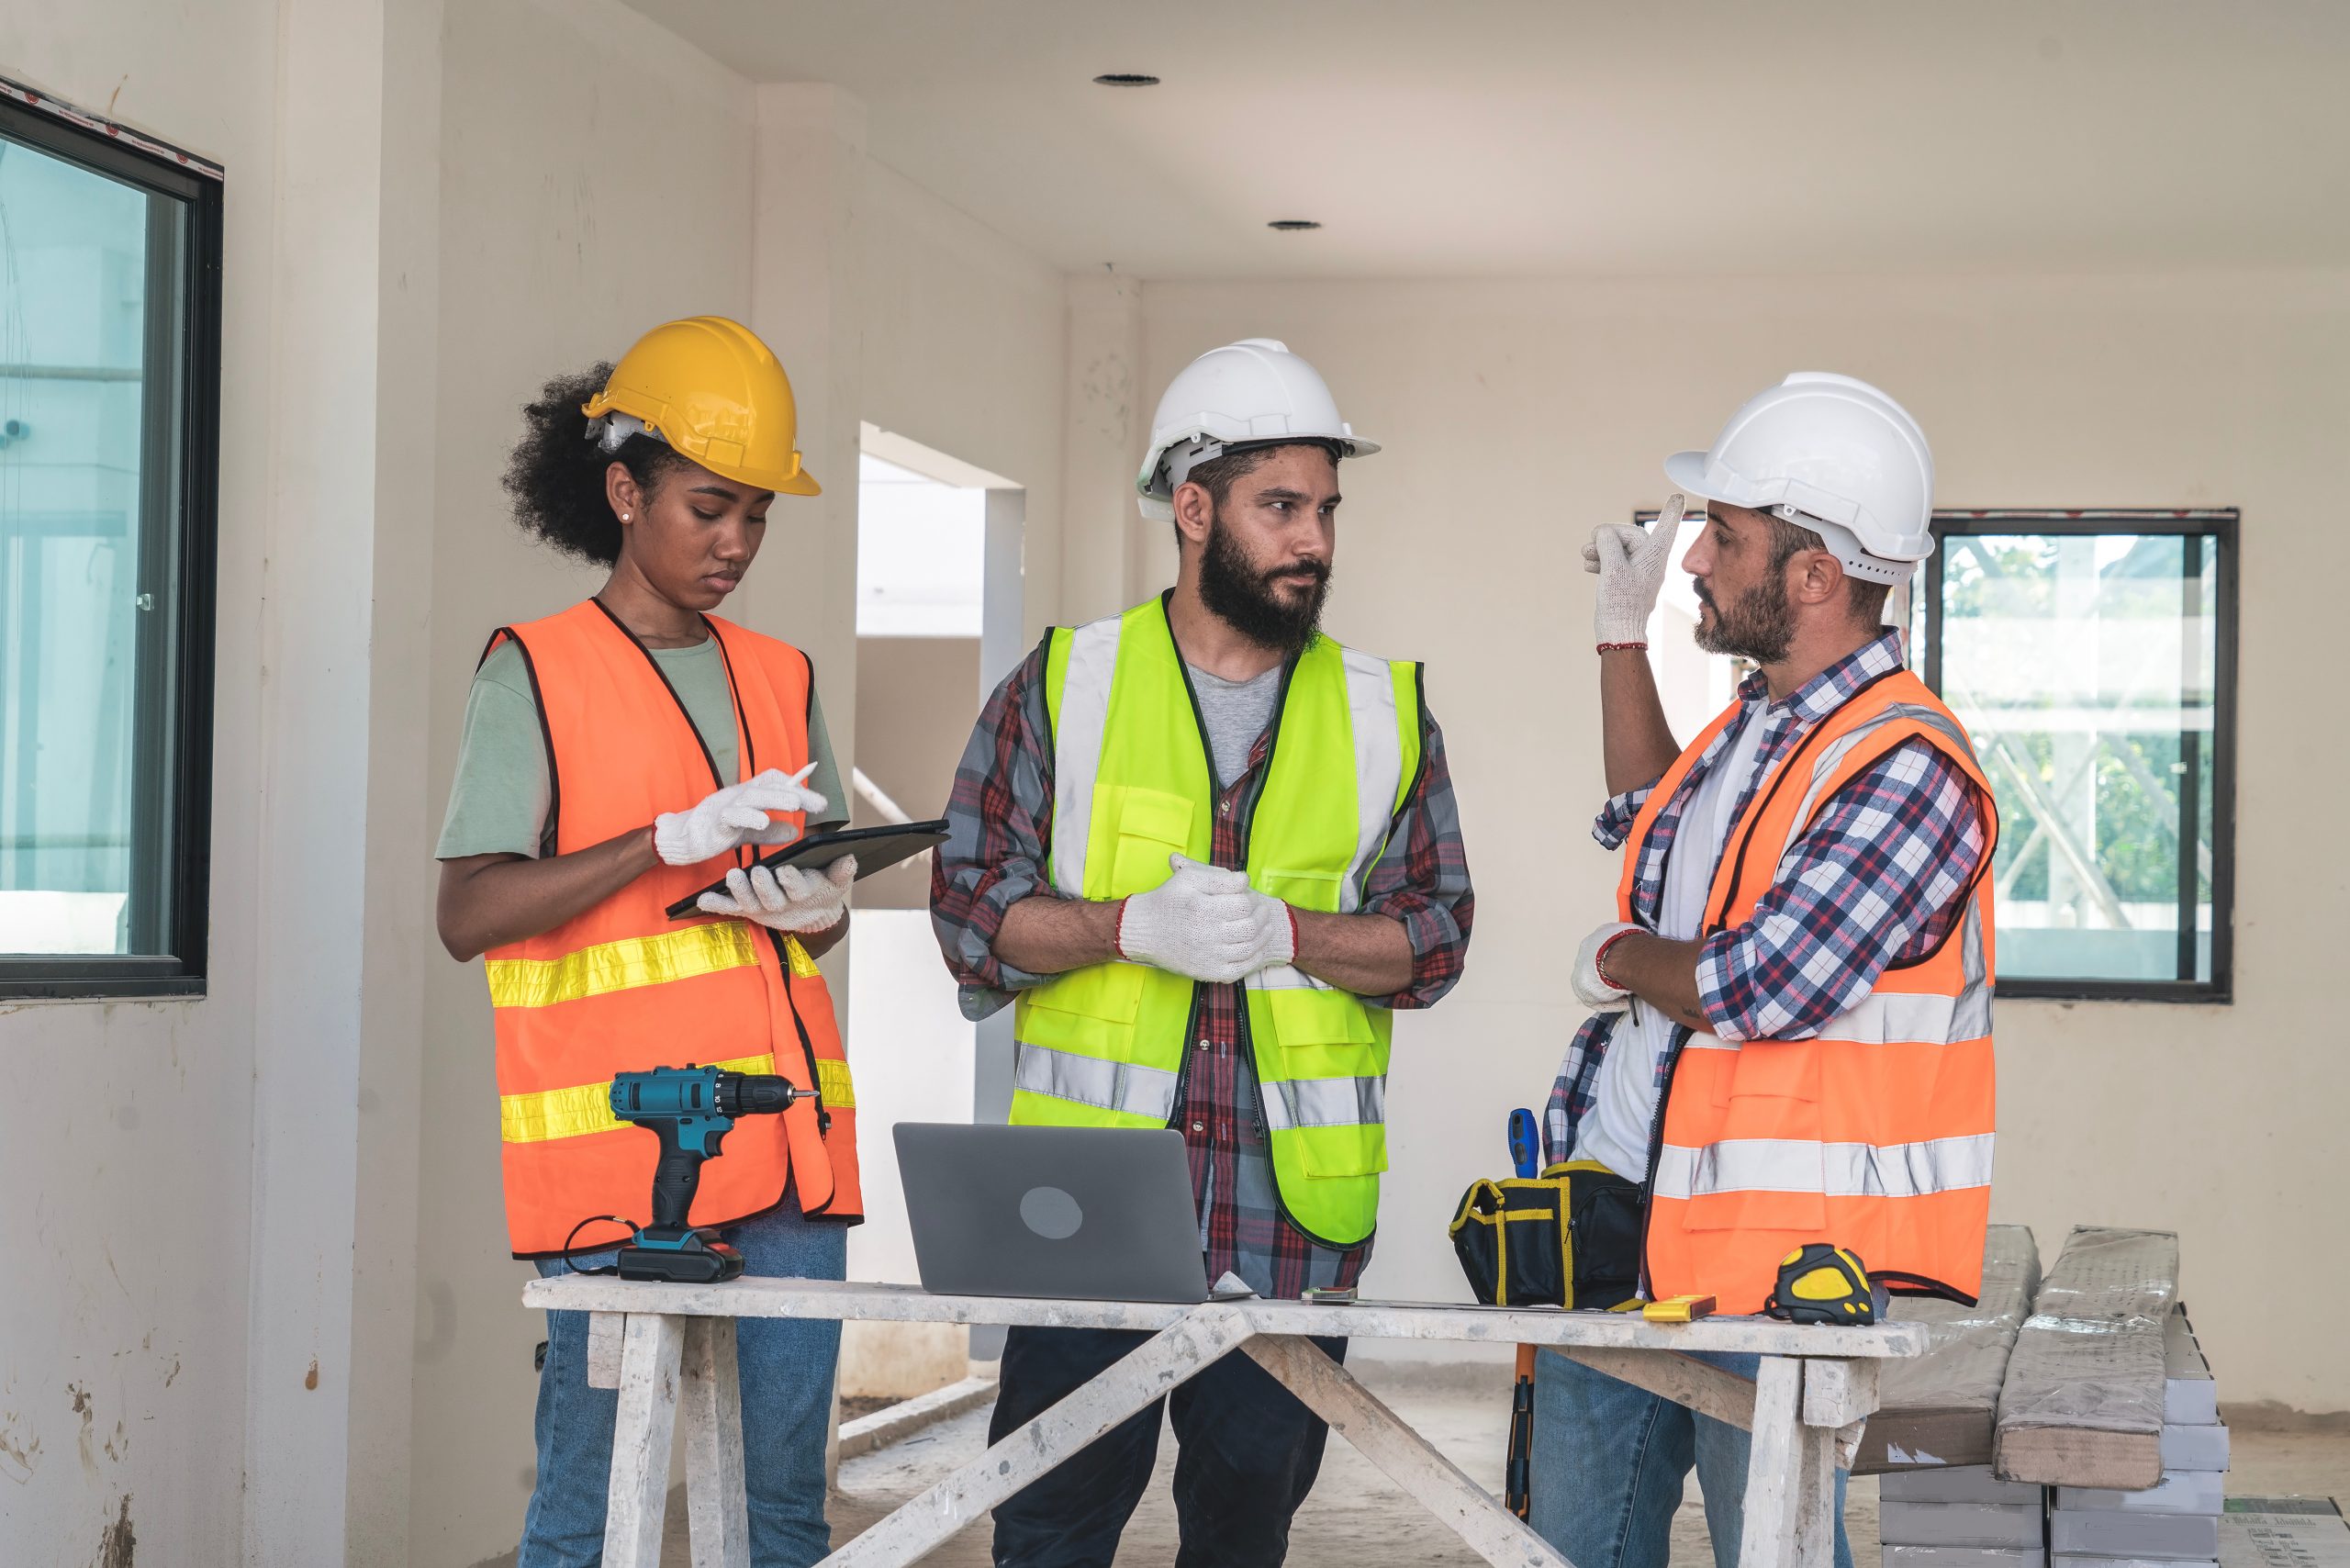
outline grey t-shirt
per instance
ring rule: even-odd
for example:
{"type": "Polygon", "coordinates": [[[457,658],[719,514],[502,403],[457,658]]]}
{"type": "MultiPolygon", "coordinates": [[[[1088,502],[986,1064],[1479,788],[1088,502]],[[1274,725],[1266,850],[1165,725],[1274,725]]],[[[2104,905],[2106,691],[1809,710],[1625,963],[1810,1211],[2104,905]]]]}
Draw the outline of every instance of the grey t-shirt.
{"type": "Polygon", "coordinates": [[[1270,722],[1281,689],[1282,667],[1279,664],[1248,681],[1227,681],[1187,662],[1186,667],[1207,734],[1218,790],[1228,789],[1246,768],[1253,746],[1270,722]]]}
{"type": "MultiPolygon", "coordinates": [[[[489,655],[476,675],[468,698],[456,774],[435,858],[446,860],[495,853],[537,857],[551,796],[546,752],[530,675],[520,648],[508,641],[489,655]]],[[[735,781],[738,759],[732,695],[715,638],[689,647],[649,649],[709,748],[722,778],[735,781]]],[[[817,765],[806,783],[827,799],[827,808],[809,829],[845,823],[850,814],[819,704],[811,696],[809,727],[810,756],[817,765]]]]}

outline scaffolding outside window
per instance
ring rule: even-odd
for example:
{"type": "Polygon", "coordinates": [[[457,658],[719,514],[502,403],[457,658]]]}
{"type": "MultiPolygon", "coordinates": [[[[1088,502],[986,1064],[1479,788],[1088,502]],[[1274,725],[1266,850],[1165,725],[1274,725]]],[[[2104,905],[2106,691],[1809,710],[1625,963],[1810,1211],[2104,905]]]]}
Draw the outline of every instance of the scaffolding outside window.
{"type": "Polygon", "coordinates": [[[196,161],[162,157],[11,95],[0,95],[0,998],[197,994],[203,988],[207,876],[220,240],[220,181],[196,161]]]}
{"type": "Polygon", "coordinates": [[[2230,1000],[2237,514],[2232,510],[1940,512],[1934,521],[1938,545],[1912,602],[1912,661],[1968,728],[2000,808],[2001,834],[1994,865],[2000,995],[2217,1002],[2230,1000]]]}

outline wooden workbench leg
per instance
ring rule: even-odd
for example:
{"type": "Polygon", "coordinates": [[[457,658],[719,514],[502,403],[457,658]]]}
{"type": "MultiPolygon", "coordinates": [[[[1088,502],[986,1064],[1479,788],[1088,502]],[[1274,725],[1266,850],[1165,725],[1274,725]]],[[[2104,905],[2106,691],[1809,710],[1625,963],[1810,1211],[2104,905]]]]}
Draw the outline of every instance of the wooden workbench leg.
{"type": "Polygon", "coordinates": [[[1233,1307],[1211,1303],[1190,1313],[968,1462],[822,1561],[827,1568],[901,1568],[927,1554],[980,1516],[1231,1351],[1253,1333],[1245,1316],[1233,1307]]]}
{"type": "Polygon", "coordinates": [[[1792,1357],[1763,1357],[1757,1371],[1749,1475],[1744,1500],[1740,1568],[1794,1568],[1797,1521],[1801,1506],[1801,1457],[1804,1442],[1800,1414],[1802,1362],[1792,1357]]]}
{"type": "Polygon", "coordinates": [[[1832,1562],[1837,1526],[1835,1475],[1839,1468],[1848,1468],[1864,1420],[1878,1403],[1880,1365],[1877,1361],[1812,1359],[1803,1362],[1796,1550],[1796,1562],[1807,1568],[1826,1568],[1832,1562]]]}
{"type": "Polygon", "coordinates": [[[603,1562],[606,1568],[658,1568],[677,1406],[685,1319],[671,1316],[630,1314],[626,1319],[609,1490],[603,1562]]]}
{"type": "Polygon", "coordinates": [[[1293,1336],[1266,1335],[1248,1340],[1242,1349],[1358,1450],[1496,1568],[1572,1568],[1572,1564],[1398,1417],[1341,1366],[1309,1340],[1293,1336]]]}
{"type": "Polygon", "coordinates": [[[687,1321],[682,1369],[687,1499],[693,1568],[750,1568],[735,1319],[724,1317],[694,1317],[687,1321]]]}

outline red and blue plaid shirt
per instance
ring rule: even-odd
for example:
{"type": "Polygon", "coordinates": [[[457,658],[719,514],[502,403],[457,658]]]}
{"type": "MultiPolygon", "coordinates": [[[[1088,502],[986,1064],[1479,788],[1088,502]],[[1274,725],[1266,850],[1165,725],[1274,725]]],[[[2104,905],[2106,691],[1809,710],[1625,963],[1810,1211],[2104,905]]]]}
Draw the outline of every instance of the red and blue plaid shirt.
{"type": "MultiPolygon", "coordinates": [[[[946,815],[951,834],[933,861],[932,915],[939,943],[961,991],[963,1012],[976,1022],[1003,1006],[1015,991],[1050,980],[1004,964],[991,949],[1006,911],[1027,897],[1056,895],[1047,874],[1055,772],[1043,678],[1048,644],[1040,646],[991,694],[958,766],[946,815]]],[[[1309,1286],[1352,1286],[1370,1255],[1371,1242],[1338,1249],[1313,1242],[1281,1215],[1248,1051],[1244,987],[1237,983],[1199,985],[1198,1029],[1184,1070],[1184,1098],[1172,1123],[1186,1137],[1210,1280],[1230,1270],[1268,1298],[1294,1298],[1309,1286]]],[[[1388,916],[1403,924],[1415,958],[1411,983],[1393,996],[1365,999],[1374,1005],[1407,1009],[1427,1007],[1452,987],[1463,969],[1474,903],[1440,731],[1422,706],[1423,767],[1393,821],[1386,851],[1370,871],[1360,913],[1388,916]]],[[[1270,729],[1257,738],[1245,770],[1220,796],[1214,820],[1212,860],[1219,868],[1246,868],[1248,834],[1270,745],[1270,729]]]]}
{"type": "MultiPolygon", "coordinates": [[[[1986,843],[1974,782],[1930,744],[1915,739],[1895,749],[1833,796],[1786,853],[1749,922],[1704,939],[1695,979],[1711,1032],[1725,1041],[1807,1038],[1864,997],[1887,967],[1931,952],[1961,914],[1986,843]]],[[[1775,762],[1871,681],[1902,666],[1898,633],[1889,630],[1778,702],[1759,674],[1740,685],[1741,715],[1719,732],[1659,814],[1639,854],[1633,890],[1633,920],[1653,931],[1662,902],[1667,857],[1695,788],[1751,722],[1764,725],[1756,765],[1731,813],[1735,822],[1775,762]]],[[[1599,1069],[1621,1014],[1603,1014],[1585,1020],[1565,1054],[1545,1111],[1546,1153],[1552,1162],[1575,1158],[1576,1130],[1595,1095],[1599,1069]]],[[[1608,801],[1593,834],[1606,849],[1620,849],[1653,783],[1608,801]]]]}

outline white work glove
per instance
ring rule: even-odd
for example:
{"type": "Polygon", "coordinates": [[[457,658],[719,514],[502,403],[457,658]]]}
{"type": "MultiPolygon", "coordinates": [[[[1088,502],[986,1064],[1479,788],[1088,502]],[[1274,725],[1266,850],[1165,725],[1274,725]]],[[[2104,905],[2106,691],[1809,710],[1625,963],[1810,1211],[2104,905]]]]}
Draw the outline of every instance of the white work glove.
{"type": "Polygon", "coordinates": [[[741,918],[771,929],[803,935],[827,930],[844,915],[857,867],[852,854],[816,872],[788,867],[774,871],[763,865],[727,872],[727,893],[703,892],[697,907],[705,913],[741,918]]]}
{"type": "Polygon", "coordinates": [[[1203,981],[1230,982],[1294,958],[1294,927],[1286,903],[1251,888],[1245,873],[1202,865],[1178,854],[1169,857],[1173,874],[1157,889],[1126,898],[1120,913],[1116,940],[1120,957],[1203,981]]]}
{"type": "Polygon", "coordinates": [[[1585,570],[1599,576],[1594,619],[1595,640],[1598,644],[1643,643],[1677,540],[1680,496],[1671,498],[1657,522],[1651,530],[1627,524],[1602,524],[1583,550],[1585,570]]]}
{"type": "Polygon", "coordinates": [[[1584,939],[1579,950],[1571,982],[1572,992],[1586,1006],[1597,1014],[1626,1011],[1630,1003],[1630,992],[1609,982],[1600,975],[1597,959],[1602,949],[1616,936],[1642,929],[1635,924],[1612,921],[1598,927],[1584,939]]]}
{"type": "Polygon", "coordinates": [[[798,827],[771,821],[769,812],[819,812],[828,804],[824,796],[806,787],[804,781],[816,765],[812,762],[793,775],[772,768],[743,782],[720,789],[688,811],[657,815],[655,825],[656,851],[665,863],[674,866],[696,865],[745,844],[778,845],[798,837],[798,827]]]}

